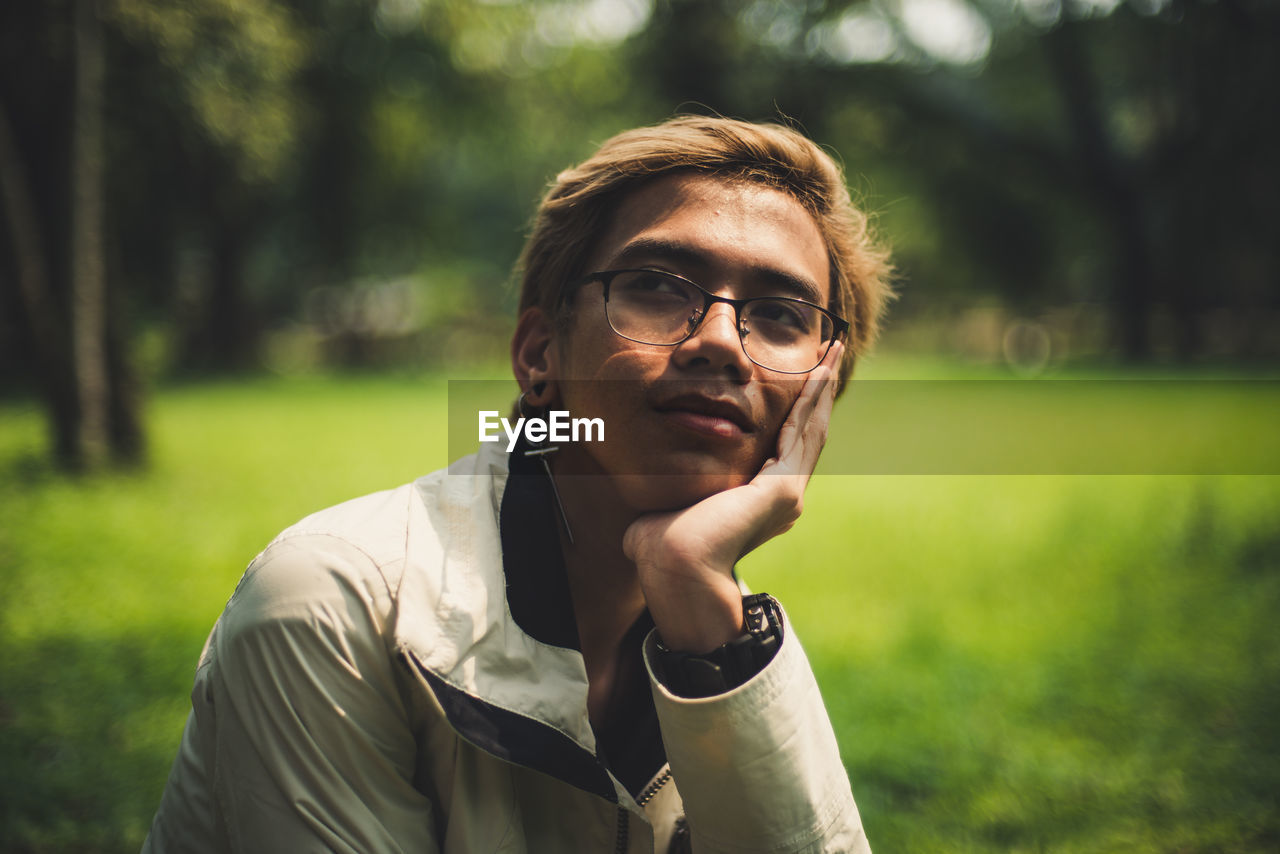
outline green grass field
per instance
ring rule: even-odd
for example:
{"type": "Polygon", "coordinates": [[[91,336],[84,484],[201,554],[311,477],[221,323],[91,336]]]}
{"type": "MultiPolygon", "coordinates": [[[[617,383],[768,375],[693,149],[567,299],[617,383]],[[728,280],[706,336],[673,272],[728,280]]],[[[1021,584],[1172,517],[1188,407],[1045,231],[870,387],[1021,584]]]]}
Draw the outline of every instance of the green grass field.
{"type": "MultiPolygon", "coordinates": [[[[1280,850],[1280,476],[1016,476],[826,475],[815,478],[798,528],[744,560],[742,572],[753,588],[777,594],[787,607],[818,673],[870,839],[877,852],[1219,852],[1280,850]]],[[[444,380],[400,378],[311,378],[183,387],[156,392],[151,401],[152,465],[145,473],[67,480],[40,463],[43,441],[38,413],[18,403],[0,404],[0,851],[137,851],[175,753],[199,648],[246,563],[278,530],[318,507],[402,482],[446,463],[444,380]]],[[[855,431],[856,400],[844,400],[830,441],[855,431]]],[[[1224,446],[1238,441],[1230,421],[1218,421],[1224,446]]]]}

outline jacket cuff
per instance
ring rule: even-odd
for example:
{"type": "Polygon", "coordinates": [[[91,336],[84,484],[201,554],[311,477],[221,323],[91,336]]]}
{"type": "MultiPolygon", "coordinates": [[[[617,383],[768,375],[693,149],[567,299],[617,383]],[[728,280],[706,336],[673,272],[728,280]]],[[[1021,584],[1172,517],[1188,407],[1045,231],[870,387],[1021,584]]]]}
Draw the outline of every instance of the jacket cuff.
{"type": "Polygon", "coordinates": [[[654,631],[645,639],[644,654],[668,759],[683,800],[690,829],[701,851],[780,851],[868,850],[828,716],[806,657],[783,612],[784,638],[774,658],[757,675],[727,692],[704,698],[683,698],[671,692],[655,676],[656,637],[654,631]],[[842,848],[829,847],[838,840],[842,848]]]}

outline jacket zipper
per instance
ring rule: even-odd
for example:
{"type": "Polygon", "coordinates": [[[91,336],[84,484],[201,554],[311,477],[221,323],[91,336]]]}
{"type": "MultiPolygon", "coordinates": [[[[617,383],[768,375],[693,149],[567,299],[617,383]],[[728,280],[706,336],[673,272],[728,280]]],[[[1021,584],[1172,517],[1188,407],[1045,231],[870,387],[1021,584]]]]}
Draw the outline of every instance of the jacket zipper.
{"type": "MultiPolygon", "coordinates": [[[[637,806],[643,808],[672,777],[669,766],[645,788],[636,799],[637,806]]],[[[629,812],[619,805],[618,812],[618,829],[615,848],[616,854],[623,854],[627,851],[629,839],[629,812]]]]}
{"type": "Polygon", "coordinates": [[[618,826],[615,850],[616,854],[626,854],[628,848],[629,834],[629,815],[627,811],[624,807],[618,806],[618,826]]]}
{"type": "MultiPolygon", "coordinates": [[[[625,808],[618,806],[618,828],[615,849],[616,854],[624,854],[628,850],[629,836],[629,813],[625,808]]],[[[636,799],[637,806],[643,808],[672,777],[669,766],[645,788],[636,799]]]]}
{"type": "Polygon", "coordinates": [[[671,771],[668,767],[644,789],[636,799],[637,804],[643,808],[671,778],[671,771]]]}

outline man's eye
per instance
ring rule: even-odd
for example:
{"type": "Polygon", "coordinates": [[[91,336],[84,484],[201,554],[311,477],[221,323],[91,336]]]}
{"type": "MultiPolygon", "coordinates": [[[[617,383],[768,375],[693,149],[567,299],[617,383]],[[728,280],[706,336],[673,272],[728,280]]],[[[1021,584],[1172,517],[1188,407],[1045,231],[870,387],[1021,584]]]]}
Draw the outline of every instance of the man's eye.
{"type": "Polygon", "coordinates": [[[617,283],[624,291],[634,294],[682,296],[687,295],[687,290],[679,281],[660,274],[642,272],[621,277],[617,283]]]}
{"type": "Polygon", "coordinates": [[[810,315],[817,313],[810,308],[802,304],[783,301],[769,300],[751,304],[750,318],[754,321],[783,327],[802,332],[806,331],[814,324],[810,315]]]}

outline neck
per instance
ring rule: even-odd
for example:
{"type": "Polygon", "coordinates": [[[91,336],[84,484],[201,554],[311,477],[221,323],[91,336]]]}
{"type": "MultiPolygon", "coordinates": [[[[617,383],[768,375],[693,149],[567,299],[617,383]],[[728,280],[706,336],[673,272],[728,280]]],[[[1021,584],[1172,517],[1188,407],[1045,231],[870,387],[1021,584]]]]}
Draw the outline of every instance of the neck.
{"type": "Polygon", "coordinates": [[[617,697],[626,694],[633,679],[625,674],[638,672],[626,666],[621,642],[644,610],[645,602],[634,565],[621,549],[624,533],[637,514],[622,502],[610,479],[602,474],[565,474],[564,460],[557,460],[552,468],[565,513],[573,531],[574,542],[570,544],[562,526],[559,531],[581,649],[588,678],[588,714],[594,727],[606,727],[617,697]]]}
{"type": "Polygon", "coordinates": [[[644,610],[645,604],[633,562],[622,551],[623,535],[638,514],[622,502],[608,477],[601,475],[556,475],[555,480],[566,515],[573,530],[574,544],[569,544],[562,527],[560,534],[568,579],[584,654],[613,656],[619,641],[644,610]]]}

